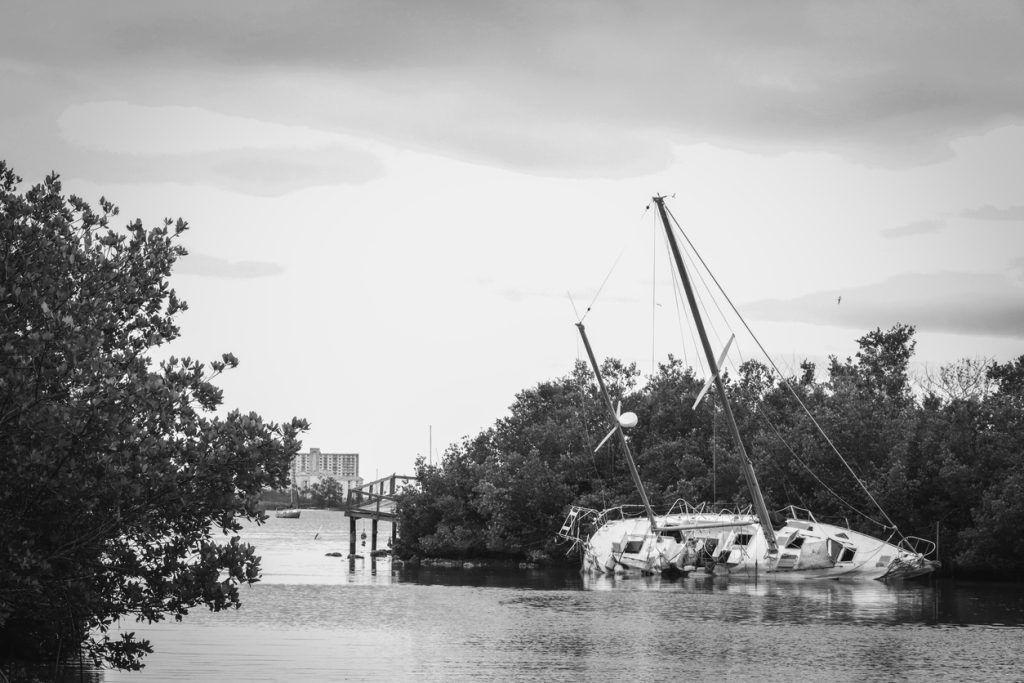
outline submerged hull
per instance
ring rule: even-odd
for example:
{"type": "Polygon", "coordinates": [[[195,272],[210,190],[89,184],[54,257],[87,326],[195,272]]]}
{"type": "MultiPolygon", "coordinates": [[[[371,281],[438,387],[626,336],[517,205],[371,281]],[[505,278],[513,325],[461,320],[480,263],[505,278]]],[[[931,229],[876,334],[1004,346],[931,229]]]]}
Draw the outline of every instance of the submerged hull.
{"type": "Polygon", "coordinates": [[[575,508],[561,531],[562,537],[577,541],[582,549],[584,571],[597,574],[687,572],[698,570],[731,575],[785,577],[808,579],[865,579],[890,580],[911,578],[934,571],[940,565],[906,543],[898,545],[843,527],[818,522],[808,515],[809,519],[790,518],[776,533],[778,552],[772,555],[760,524],[752,514],[725,512],[678,512],[655,517],[658,532],[653,532],[648,517],[613,517],[620,509],[599,512],[575,508]]]}

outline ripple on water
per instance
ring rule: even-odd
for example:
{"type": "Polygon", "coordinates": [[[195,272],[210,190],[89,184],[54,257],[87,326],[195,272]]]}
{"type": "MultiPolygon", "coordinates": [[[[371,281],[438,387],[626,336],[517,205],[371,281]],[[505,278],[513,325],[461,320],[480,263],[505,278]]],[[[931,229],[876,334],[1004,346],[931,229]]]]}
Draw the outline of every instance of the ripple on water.
{"type": "Polygon", "coordinates": [[[104,681],[458,680],[713,679],[718,680],[991,679],[1018,676],[1023,667],[1024,587],[931,584],[888,585],[875,582],[743,581],[700,575],[672,581],[651,577],[627,579],[581,577],[577,572],[422,568],[413,571],[323,556],[327,551],[347,551],[347,521],[339,515],[304,513],[297,526],[280,519],[245,534],[265,556],[265,581],[243,592],[243,610],[214,614],[198,609],[181,624],[125,625],[152,638],[156,651],[141,674],[106,672],[104,681]]]}

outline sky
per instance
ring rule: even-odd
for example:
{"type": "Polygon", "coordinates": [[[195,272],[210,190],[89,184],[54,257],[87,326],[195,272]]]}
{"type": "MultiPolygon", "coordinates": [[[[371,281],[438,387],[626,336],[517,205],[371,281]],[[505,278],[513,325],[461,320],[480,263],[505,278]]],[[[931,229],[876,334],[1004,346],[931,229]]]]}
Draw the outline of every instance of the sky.
{"type": "Polygon", "coordinates": [[[659,193],[768,350],[783,365],[855,354],[857,337],[900,321],[916,325],[918,371],[964,358],[1009,360],[1024,354],[1024,6],[1021,2],[691,2],[422,0],[415,2],[28,2],[5,0],[0,11],[0,154],[30,185],[55,169],[69,191],[93,201],[104,195],[121,207],[121,217],[156,226],[167,216],[191,223],[172,285],[189,304],[172,352],[210,361],[230,350],[242,364],[221,378],[226,405],[279,421],[298,415],[312,422],[303,447],[360,454],[363,478],[411,472],[416,456],[433,457],[506,415],[518,391],[567,374],[582,354],[574,324],[582,311],[597,354],[636,362],[645,373],[683,346],[657,336],[670,301],[651,287],[667,277],[649,198],[659,193]]]}

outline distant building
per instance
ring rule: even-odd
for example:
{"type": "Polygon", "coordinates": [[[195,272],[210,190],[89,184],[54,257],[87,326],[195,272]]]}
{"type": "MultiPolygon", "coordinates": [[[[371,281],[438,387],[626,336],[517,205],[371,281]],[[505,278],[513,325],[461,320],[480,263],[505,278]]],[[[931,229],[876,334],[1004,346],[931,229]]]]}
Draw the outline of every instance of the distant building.
{"type": "Polygon", "coordinates": [[[359,453],[324,453],[318,448],[310,448],[309,452],[297,454],[292,464],[292,480],[295,486],[300,489],[307,489],[313,484],[331,478],[340,483],[346,496],[349,490],[361,486],[364,480],[359,476],[359,453]]]}

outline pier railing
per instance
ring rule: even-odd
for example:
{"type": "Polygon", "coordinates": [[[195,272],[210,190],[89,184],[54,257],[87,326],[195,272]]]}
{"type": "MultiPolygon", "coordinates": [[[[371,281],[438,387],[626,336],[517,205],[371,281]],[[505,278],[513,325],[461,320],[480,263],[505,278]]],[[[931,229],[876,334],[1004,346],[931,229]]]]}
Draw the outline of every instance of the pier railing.
{"type": "MultiPolygon", "coordinates": [[[[392,522],[391,533],[391,540],[394,541],[396,532],[395,517],[396,495],[409,486],[418,486],[418,479],[414,476],[393,474],[349,490],[344,510],[350,521],[350,557],[357,557],[356,534],[356,523],[358,519],[372,519],[370,553],[377,553],[377,536],[378,524],[381,520],[392,522]]],[[[364,531],[360,537],[365,546],[366,536],[364,531]]]]}
{"type": "Polygon", "coordinates": [[[344,510],[349,517],[383,519],[388,521],[393,520],[396,502],[395,496],[408,486],[415,486],[419,482],[415,476],[394,474],[349,490],[344,510]]]}

